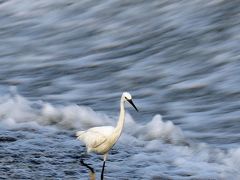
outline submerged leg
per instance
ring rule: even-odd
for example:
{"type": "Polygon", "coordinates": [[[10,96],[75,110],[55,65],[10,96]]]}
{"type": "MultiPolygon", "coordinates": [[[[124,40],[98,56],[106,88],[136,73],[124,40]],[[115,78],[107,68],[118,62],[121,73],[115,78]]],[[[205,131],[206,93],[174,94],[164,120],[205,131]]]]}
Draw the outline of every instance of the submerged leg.
{"type": "Polygon", "coordinates": [[[82,158],[80,161],[80,162],[82,165],[86,167],[90,170],[89,173],[90,180],[95,180],[96,178],[95,177],[95,173],[94,168],[93,168],[89,165],[84,162],[82,158]]]}
{"type": "Polygon", "coordinates": [[[89,165],[84,162],[84,159],[89,157],[89,156],[88,152],[84,151],[85,152],[81,152],[80,155],[80,161],[81,165],[86,167],[88,170],[90,180],[96,180],[95,172],[94,168],[93,168],[89,165]]]}
{"type": "Polygon", "coordinates": [[[94,168],[93,168],[89,165],[84,162],[82,158],[80,161],[80,162],[83,166],[87,167],[91,172],[93,175],[95,173],[94,168]]]}
{"type": "Polygon", "coordinates": [[[102,169],[101,176],[101,180],[103,180],[104,174],[105,163],[107,158],[107,154],[104,154],[104,159],[102,169]]]}

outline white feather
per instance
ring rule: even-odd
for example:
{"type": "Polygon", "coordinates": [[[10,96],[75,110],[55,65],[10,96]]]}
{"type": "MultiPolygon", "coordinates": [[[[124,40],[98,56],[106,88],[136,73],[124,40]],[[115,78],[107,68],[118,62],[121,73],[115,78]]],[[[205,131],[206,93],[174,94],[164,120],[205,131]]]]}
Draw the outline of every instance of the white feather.
{"type": "Polygon", "coordinates": [[[114,129],[114,127],[110,126],[103,126],[101,127],[97,127],[91,128],[85,131],[78,131],[76,134],[77,138],[85,143],[89,151],[94,148],[95,148],[105,142],[109,136],[113,133],[114,129]]]}

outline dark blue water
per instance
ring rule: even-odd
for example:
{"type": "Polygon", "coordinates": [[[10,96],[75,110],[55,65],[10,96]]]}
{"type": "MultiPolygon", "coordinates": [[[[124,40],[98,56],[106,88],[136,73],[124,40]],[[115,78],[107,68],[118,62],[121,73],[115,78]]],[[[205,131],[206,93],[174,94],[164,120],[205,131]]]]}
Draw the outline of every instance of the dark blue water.
{"type": "Polygon", "coordinates": [[[199,0],[187,1],[105,1],[49,1],[43,0],[37,1],[29,0],[15,1],[0,1],[0,152],[0,178],[5,179],[88,179],[87,169],[81,166],[79,161],[82,157],[96,169],[99,178],[102,156],[91,154],[87,156],[82,155],[85,150],[83,144],[75,139],[74,135],[76,131],[102,125],[115,125],[118,117],[120,95],[124,91],[130,91],[140,112],[136,113],[129,106],[123,135],[110,154],[106,170],[106,179],[240,179],[240,161],[240,110],[240,45],[240,10],[238,1],[225,1],[215,0],[204,2],[199,0]]]}

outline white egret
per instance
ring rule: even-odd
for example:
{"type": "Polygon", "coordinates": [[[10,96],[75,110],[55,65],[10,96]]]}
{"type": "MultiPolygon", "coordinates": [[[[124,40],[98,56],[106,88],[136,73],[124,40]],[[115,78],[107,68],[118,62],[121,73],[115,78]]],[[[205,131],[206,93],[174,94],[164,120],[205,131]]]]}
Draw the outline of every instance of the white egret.
{"type": "Polygon", "coordinates": [[[82,140],[80,141],[84,142],[87,148],[87,152],[93,152],[97,153],[102,154],[104,155],[103,159],[103,163],[101,175],[101,179],[103,179],[104,170],[105,164],[109,150],[112,148],[119,138],[123,129],[125,120],[125,102],[128,102],[138,111],[132,100],[132,97],[130,93],[126,92],[124,92],[121,97],[120,104],[120,112],[119,119],[117,123],[116,127],[108,126],[94,127],[89,129],[85,131],[79,131],[76,133],[77,139],[82,140]]]}

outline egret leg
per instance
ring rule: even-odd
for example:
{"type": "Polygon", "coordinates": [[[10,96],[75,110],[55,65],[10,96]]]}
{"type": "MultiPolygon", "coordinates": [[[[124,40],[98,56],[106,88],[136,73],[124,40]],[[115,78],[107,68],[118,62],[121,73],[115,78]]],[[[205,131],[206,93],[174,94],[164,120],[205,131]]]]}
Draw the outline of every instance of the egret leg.
{"type": "Polygon", "coordinates": [[[101,176],[101,180],[103,180],[104,174],[105,163],[107,158],[107,154],[108,156],[107,152],[105,155],[104,153],[104,159],[102,169],[101,176]]]}
{"type": "Polygon", "coordinates": [[[84,166],[86,167],[92,172],[90,173],[95,174],[94,168],[93,168],[89,165],[84,162],[82,158],[80,161],[80,163],[84,166]]]}
{"type": "Polygon", "coordinates": [[[101,175],[101,180],[103,180],[104,174],[105,162],[104,160],[103,163],[101,175]]]}
{"type": "Polygon", "coordinates": [[[84,162],[82,158],[80,161],[81,165],[87,167],[89,170],[89,176],[90,180],[96,180],[94,168],[93,168],[89,165],[84,162]]]}

